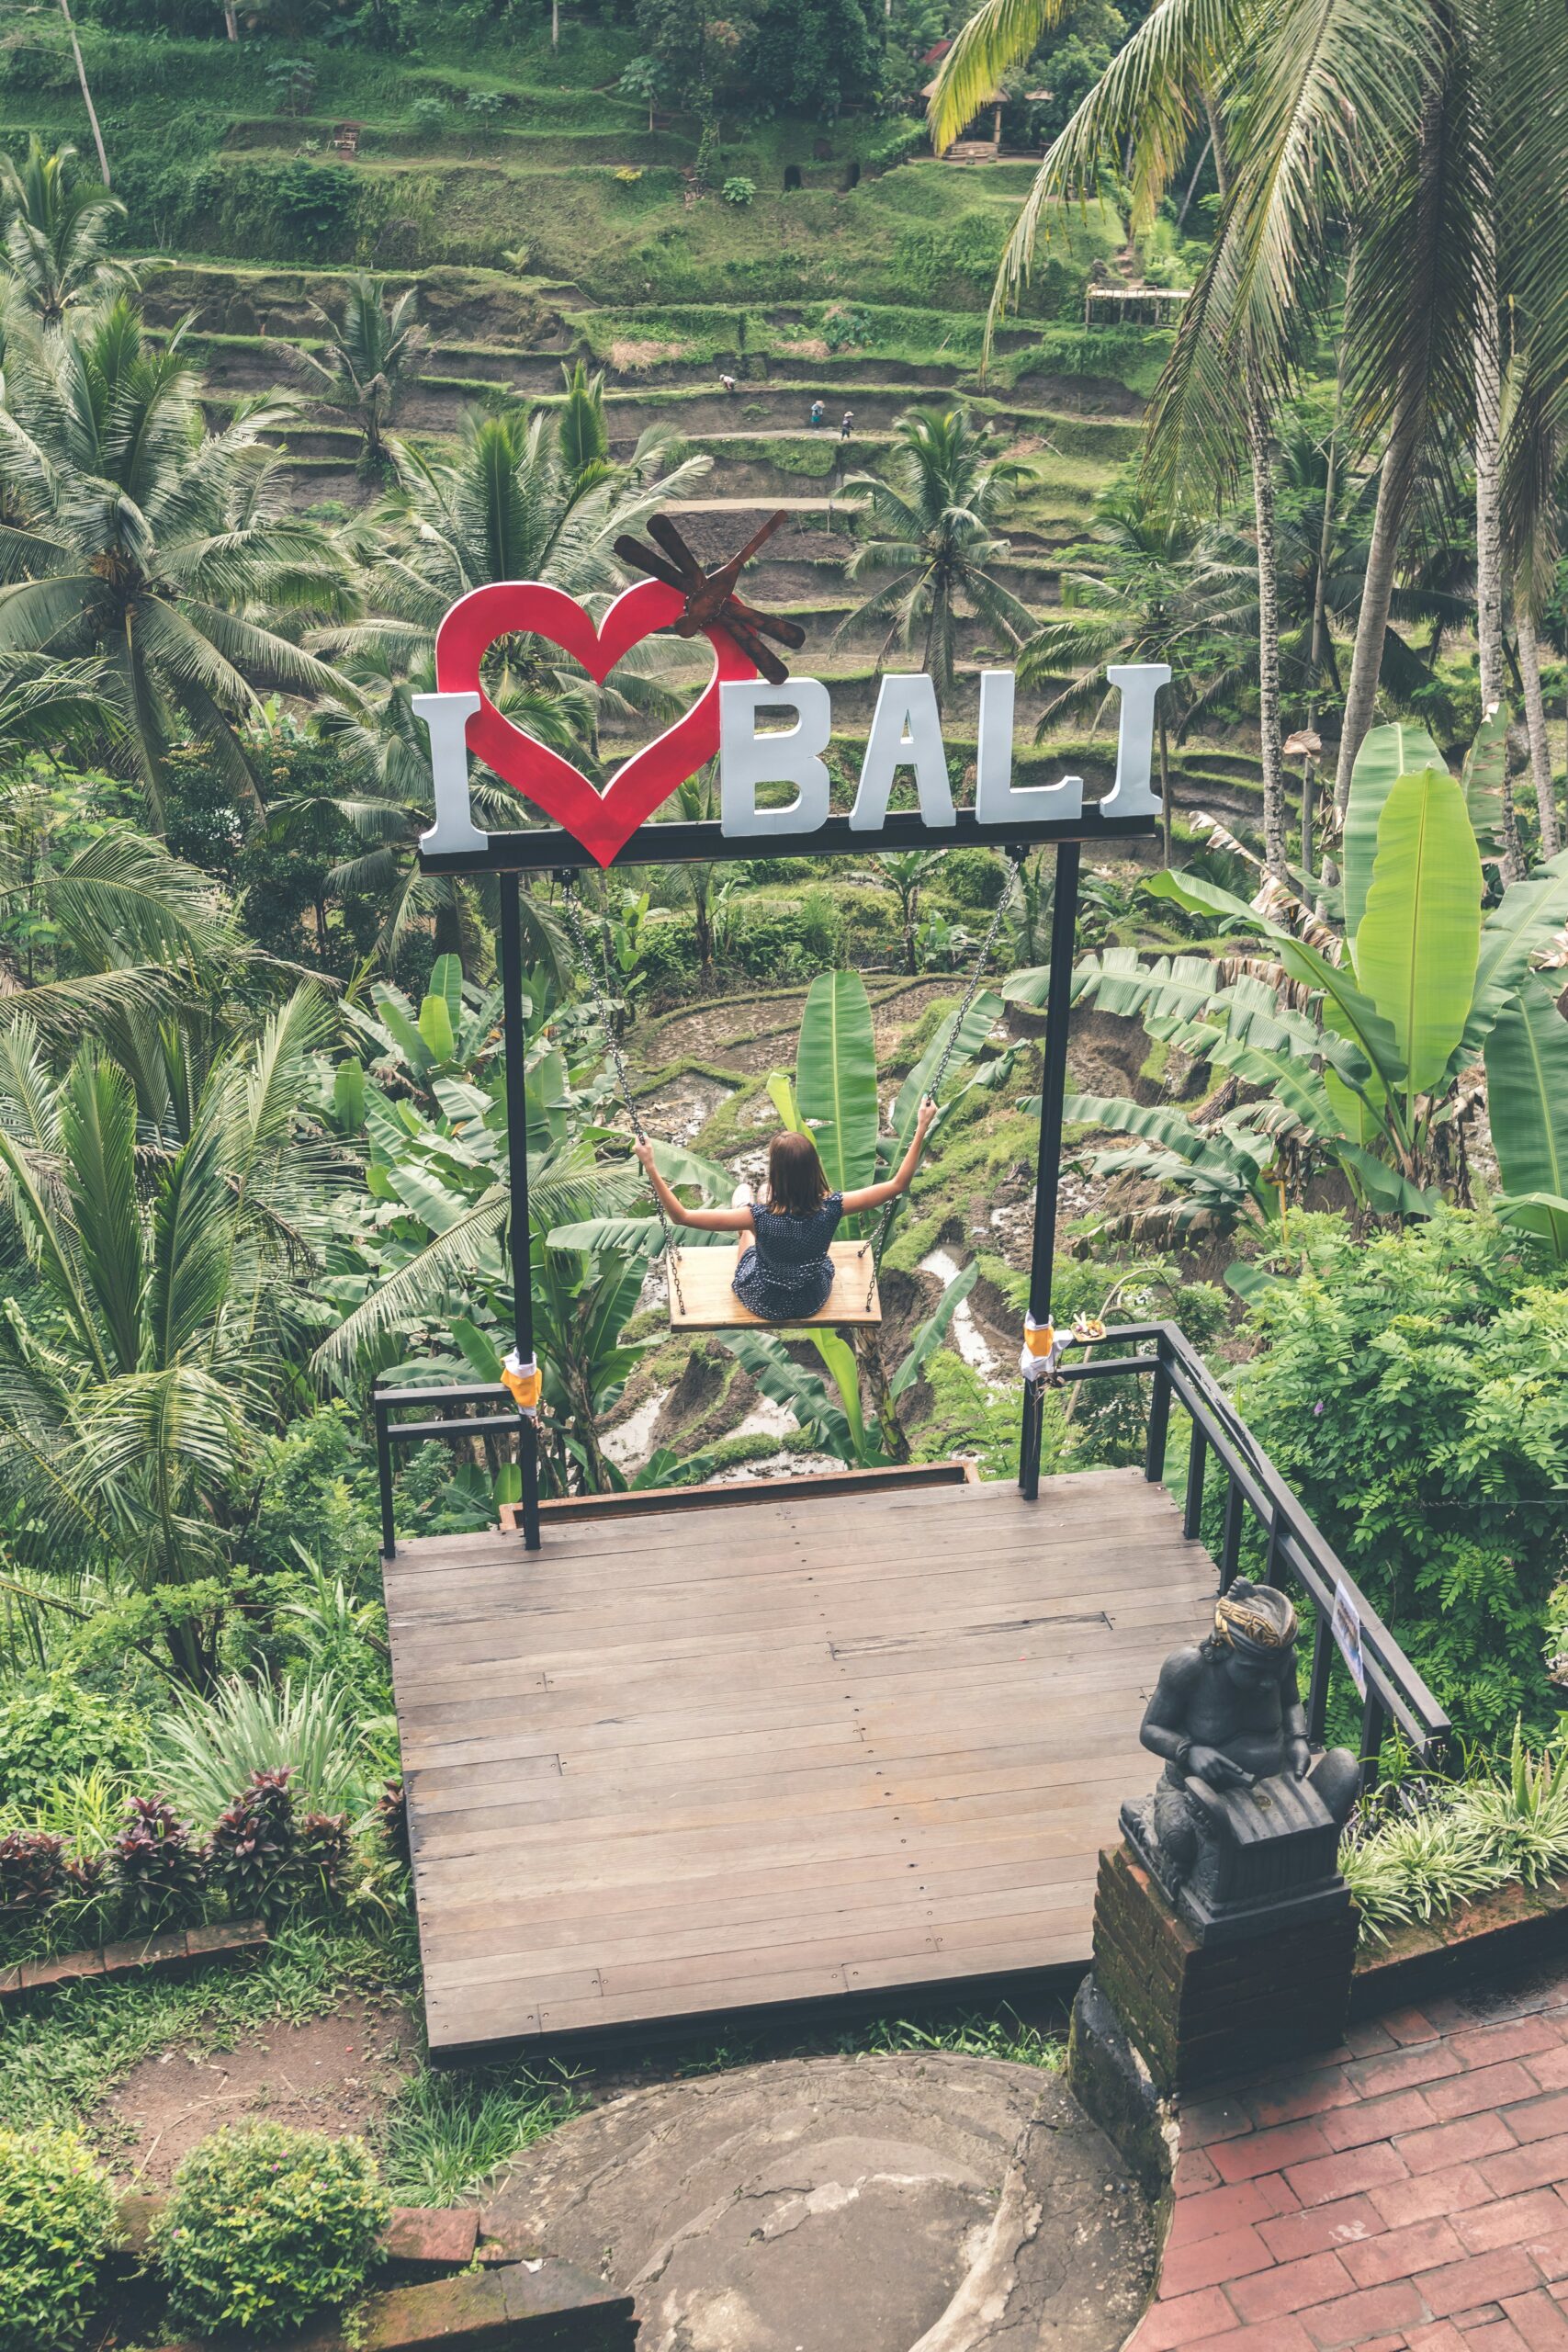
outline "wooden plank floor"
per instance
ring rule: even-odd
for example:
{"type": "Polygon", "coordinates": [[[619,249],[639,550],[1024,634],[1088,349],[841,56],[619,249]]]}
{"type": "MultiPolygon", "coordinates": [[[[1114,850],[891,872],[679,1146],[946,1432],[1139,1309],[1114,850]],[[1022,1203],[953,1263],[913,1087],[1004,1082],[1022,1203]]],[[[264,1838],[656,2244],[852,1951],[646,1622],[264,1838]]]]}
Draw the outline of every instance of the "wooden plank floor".
{"type": "Polygon", "coordinates": [[[1088,1959],[1096,1850],[1114,1833],[1120,1802],[1153,1781],[1136,1726],[1161,1658],[1205,1628],[1217,1574],[1164,1491],[1128,1468],[1050,1479],[1031,1507],[1009,1482],[818,1498],[795,1486],[762,1502],[547,1525],[540,1554],[501,1533],[410,1541],[385,1569],[432,2048],[439,2050],[998,1974],[1088,1959]]]}

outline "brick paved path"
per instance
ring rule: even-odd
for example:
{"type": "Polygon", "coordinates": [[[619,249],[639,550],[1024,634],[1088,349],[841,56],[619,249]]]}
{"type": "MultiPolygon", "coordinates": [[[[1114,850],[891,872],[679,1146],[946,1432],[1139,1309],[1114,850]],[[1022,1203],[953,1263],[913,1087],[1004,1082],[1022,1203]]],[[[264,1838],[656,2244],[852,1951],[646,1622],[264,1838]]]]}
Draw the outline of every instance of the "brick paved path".
{"type": "Polygon", "coordinates": [[[1156,2300],[1128,2343],[1127,2352],[1199,2352],[1210,2345],[1247,2352],[1568,2352],[1568,1972],[1532,1978],[1528,1986],[1432,2002],[1354,2028],[1338,2052],[1183,2111],[1173,2219],[1156,2300]]]}

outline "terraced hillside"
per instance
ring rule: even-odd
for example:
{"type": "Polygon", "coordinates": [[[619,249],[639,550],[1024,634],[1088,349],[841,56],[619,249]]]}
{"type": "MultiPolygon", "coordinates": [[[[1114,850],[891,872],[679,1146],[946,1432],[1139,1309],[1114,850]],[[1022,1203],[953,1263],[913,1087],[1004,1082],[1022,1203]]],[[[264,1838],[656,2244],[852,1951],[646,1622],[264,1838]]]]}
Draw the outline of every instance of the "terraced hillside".
{"type": "MultiPolygon", "coordinates": [[[[351,265],[375,266],[395,288],[416,282],[429,349],[396,424],[415,444],[436,445],[488,404],[558,399],[563,363],[581,355],[605,371],[613,449],[624,453],[649,424],[667,424],[711,464],[683,518],[704,553],[725,553],[780,505],[791,519],[757,566],[756,593],[807,627],[811,668],[833,683],[837,729],[852,737],[868,722],[884,640],[873,624],[848,622],[859,599],[843,574],[859,475],[882,469],[897,417],[913,404],[958,392],[1008,451],[1035,458],[1040,479],[1016,516],[1005,583],[1038,614],[1058,601],[1062,560],[1090,521],[1095,498],[1131,459],[1167,338],[1144,329],[1086,332],[1080,298],[1091,271],[1130,267],[1121,220],[1108,205],[1053,220],[1023,311],[984,356],[984,315],[997,262],[1032,169],[1027,160],[960,167],[910,153],[919,127],[874,117],[724,123],[717,176],[745,175],[757,194],[739,206],[697,192],[695,120],[632,105],[615,85],[637,41],[631,29],[568,23],[553,53],[541,29],[472,28],[423,12],[418,60],[316,45],[308,113],[269,113],[265,66],[276,44],[163,39],[154,44],[88,24],[87,62],[132,241],[151,253],[141,270],[152,319],[166,329],[186,318],[217,409],[263,388],[288,386],[304,418],[287,436],[288,482],[300,506],[348,513],[377,495],[356,469],[357,437],[290,372],[284,345],[314,341],[351,265]],[[353,156],[333,153],[333,133],[353,125],[353,156]],[[848,444],[837,433],[845,407],[855,414],[848,444]],[[819,398],[827,428],[807,424],[819,398]]],[[[9,130],[82,138],[80,102],[63,32],[29,10],[0,41],[9,130]]],[[[1187,750],[1180,762],[1207,804],[1247,822],[1255,763],[1235,745],[1187,750]]],[[[965,672],[1003,651],[972,621],[959,639],[965,672]]],[[[950,724],[960,749],[974,710],[963,681],[950,724]]]]}

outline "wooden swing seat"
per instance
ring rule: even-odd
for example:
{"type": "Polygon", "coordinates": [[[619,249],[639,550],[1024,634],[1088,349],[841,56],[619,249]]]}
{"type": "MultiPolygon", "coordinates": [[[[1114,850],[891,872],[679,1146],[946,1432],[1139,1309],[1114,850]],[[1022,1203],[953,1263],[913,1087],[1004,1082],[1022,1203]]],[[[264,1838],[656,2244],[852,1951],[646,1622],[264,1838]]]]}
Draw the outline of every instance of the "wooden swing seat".
{"type": "MultiPolygon", "coordinates": [[[[703,1331],[741,1327],[775,1329],[745,1306],[732,1288],[739,1252],[727,1247],[687,1248],[673,1251],[670,1294],[670,1327],[672,1331],[703,1331]]],[[[880,1325],[883,1316],[874,1272],[866,1245],[856,1241],[833,1241],[828,1250],[835,1270],[834,1286],[822,1308],[813,1316],[793,1318],[785,1328],[880,1325]]],[[[750,1235],[740,1236],[741,1248],[750,1243],[750,1235]]]]}

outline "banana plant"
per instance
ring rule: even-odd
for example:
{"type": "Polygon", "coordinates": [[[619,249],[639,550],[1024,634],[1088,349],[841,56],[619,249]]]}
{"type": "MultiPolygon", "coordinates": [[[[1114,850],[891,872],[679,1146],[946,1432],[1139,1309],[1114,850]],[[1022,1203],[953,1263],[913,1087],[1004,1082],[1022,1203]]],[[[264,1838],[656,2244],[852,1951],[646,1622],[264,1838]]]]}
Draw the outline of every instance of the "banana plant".
{"type": "MultiPolygon", "coordinates": [[[[882,1467],[908,1456],[898,1430],[887,1428],[887,1408],[868,1410],[861,1377],[862,1367],[852,1349],[835,1332],[813,1328],[807,1333],[821,1357],[828,1377],[795,1363],[782,1337],[760,1329],[726,1331],[722,1340],[765,1396],[791,1411],[798,1426],[815,1446],[854,1467],[882,1467]]],[[[887,1396],[894,1406],[918,1380],[928,1360],[942,1341],[958,1307],[974,1287],[979,1267],[974,1261],[947,1287],[935,1311],[917,1329],[908,1350],[887,1384],[887,1396]]]]}
{"type": "Polygon", "coordinates": [[[1492,1132],[1505,1189],[1495,1206],[1498,1217],[1536,1237],[1557,1264],[1568,1263],[1568,1026],[1558,1011],[1555,990],[1540,975],[1530,973],[1501,1012],[1487,1041],[1485,1057],[1492,1132]]]}
{"type": "MultiPolygon", "coordinates": [[[[1463,1080],[1568,913],[1568,853],[1508,888],[1483,915],[1483,854],[1490,854],[1501,722],[1495,716],[1483,729],[1461,782],[1443,770],[1428,738],[1404,726],[1372,729],[1359,757],[1344,828],[1343,933],[1301,911],[1298,931],[1204,879],[1172,872],[1151,877],[1145,889],[1263,941],[1285,984],[1263,976],[1248,959],[1160,958],[1149,963],[1111,949],[1079,971],[1077,989],[1108,1011],[1140,1013],[1150,1033],[1269,1096],[1274,1132],[1338,1162],[1355,1196],[1382,1214],[1428,1214],[1443,1174],[1462,1170],[1463,1080]]],[[[1494,1140],[1506,1155],[1494,1112],[1494,1140]]]]}
{"type": "Polygon", "coordinates": [[[1155,1180],[1178,1194],[1174,1204],[1107,1222],[1107,1237],[1146,1238],[1159,1229],[1167,1238],[1204,1231],[1224,1233],[1247,1217],[1266,1226],[1279,1216],[1279,1196],[1275,1176],[1280,1147],[1269,1130],[1269,1105],[1256,1104],[1229,1112],[1207,1126],[1198,1126],[1176,1110],[1118,1099],[1073,1093],[1065,1100],[1066,1119],[1141,1138],[1136,1144],[1094,1151],[1086,1156],[1091,1173],[1155,1180]]]}

